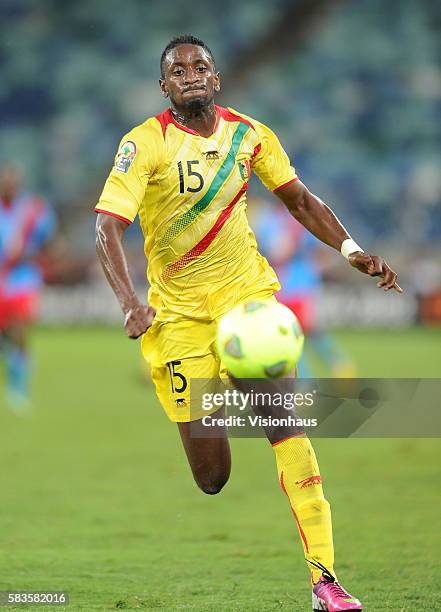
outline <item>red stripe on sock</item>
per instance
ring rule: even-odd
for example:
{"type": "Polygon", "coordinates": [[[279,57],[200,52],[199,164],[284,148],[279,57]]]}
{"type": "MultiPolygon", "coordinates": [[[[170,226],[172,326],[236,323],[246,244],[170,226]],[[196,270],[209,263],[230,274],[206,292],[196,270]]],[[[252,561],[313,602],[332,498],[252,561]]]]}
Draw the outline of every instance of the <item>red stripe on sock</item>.
{"type": "Polygon", "coordinates": [[[283,490],[287,496],[293,513],[298,526],[299,531],[302,539],[304,543],[306,552],[309,553],[309,549],[308,544],[305,533],[304,532],[301,525],[298,517],[295,511],[288,494],[284,484],[283,476],[283,472],[282,470],[280,477],[280,483],[282,487],[283,490]]]}

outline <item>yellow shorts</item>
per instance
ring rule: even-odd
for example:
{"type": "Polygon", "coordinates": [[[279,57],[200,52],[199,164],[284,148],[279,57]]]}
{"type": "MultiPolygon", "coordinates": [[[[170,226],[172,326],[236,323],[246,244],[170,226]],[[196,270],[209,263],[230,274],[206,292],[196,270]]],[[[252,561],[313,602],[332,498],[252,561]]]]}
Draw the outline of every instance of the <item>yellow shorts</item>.
{"type": "MultiPolygon", "coordinates": [[[[216,411],[218,408],[208,411],[197,405],[190,406],[190,380],[195,379],[206,379],[206,386],[198,381],[197,394],[205,392],[219,392],[219,379],[227,379],[228,375],[217,354],[215,345],[217,325],[217,320],[207,321],[191,319],[182,319],[172,322],[154,321],[153,325],[143,336],[141,345],[144,358],[150,362],[152,378],[156,388],[157,395],[168,417],[175,422],[187,422],[199,419],[216,411]]],[[[257,292],[253,297],[271,297],[271,292],[257,292]]]]}
{"type": "Polygon", "coordinates": [[[218,381],[222,378],[227,378],[227,371],[222,365],[215,349],[215,342],[217,322],[213,321],[209,322],[187,319],[175,322],[161,323],[156,321],[142,339],[142,351],[144,356],[151,364],[151,375],[156,388],[156,393],[168,417],[175,422],[189,422],[215,412],[218,408],[208,411],[196,406],[191,406],[190,399],[191,379],[207,379],[206,388],[202,389],[199,384],[198,391],[213,391],[211,381],[218,381]]]}

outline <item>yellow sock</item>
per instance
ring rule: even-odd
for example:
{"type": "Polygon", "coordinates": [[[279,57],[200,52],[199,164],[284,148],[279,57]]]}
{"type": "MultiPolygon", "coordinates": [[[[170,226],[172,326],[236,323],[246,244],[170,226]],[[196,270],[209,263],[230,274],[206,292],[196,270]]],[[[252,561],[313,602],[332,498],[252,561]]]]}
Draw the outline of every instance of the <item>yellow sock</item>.
{"type": "MultiPolygon", "coordinates": [[[[279,477],[281,485],[288,498],[299,529],[306,558],[321,563],[333,574],[334,554],[330,505],[324,497],[319,469],[314,450],[308,438],[302,436],[289,438],[273,444],[276,457],[279,477]]],[[[312,582],[316,583],[320,578],[322,571],[308,564],[308,568],[311,573],[312,582]]]]}

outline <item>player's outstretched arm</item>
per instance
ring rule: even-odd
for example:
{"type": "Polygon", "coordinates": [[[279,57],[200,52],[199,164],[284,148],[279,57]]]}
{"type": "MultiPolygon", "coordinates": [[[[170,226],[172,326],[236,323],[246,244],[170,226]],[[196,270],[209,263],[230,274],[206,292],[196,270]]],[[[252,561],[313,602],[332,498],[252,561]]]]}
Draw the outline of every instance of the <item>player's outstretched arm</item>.
{"type": "Polygon", "coordinates": [[[117,298],[125,316],[125,329],[128,336],[134,339],[139,337],[151,326],[155,313],[154,309],[141,303],[136,295],[129,272],[127,262],[122,243],[124,233],[128,226],[125,221],[103,213],[98,213],[96,227],[96,242],[97,254],[107,279],[117,298]]]}
{"type": "Polygon", "coordinates": [[[360,271],[371,276],[378,276],[382,278],[376,285],[386,291],[393,289],[401,294],[403,289],[396,283],[397,275],[381,257],[363,252],[352,240],[349,234],[333,212],[326,204],[308,190],[304,184],[297,180],[276,191],[276,195],[282,200],[292,215],[314,235],[323,242],[341,252],[348,260],[351,265],[360,271]]]}

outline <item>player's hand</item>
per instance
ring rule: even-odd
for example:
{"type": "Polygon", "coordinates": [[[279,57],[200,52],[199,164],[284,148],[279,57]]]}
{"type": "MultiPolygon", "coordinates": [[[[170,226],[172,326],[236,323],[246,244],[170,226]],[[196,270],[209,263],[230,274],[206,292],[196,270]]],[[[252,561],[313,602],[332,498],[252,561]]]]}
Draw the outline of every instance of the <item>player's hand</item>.
{"type": "Polygon", "coordinates": [[[126,312],[124,325],[127,336],[132,339],[136,339],[143,335],[152,324],[156,311],[147,305],[140,304],[133,307],[126,312]]]}
{"type": "Polygon", "coordinates": [[[349,255],[349,263],[360,271],[371,276],[378,276],[382,279],[377,283],[377,287],[382,288],[386,291],[393,289],[399,293],[403,293],[403,291],[396,281],[397,275],[381,257],[364,253],[359,251],[349,255]]]}

